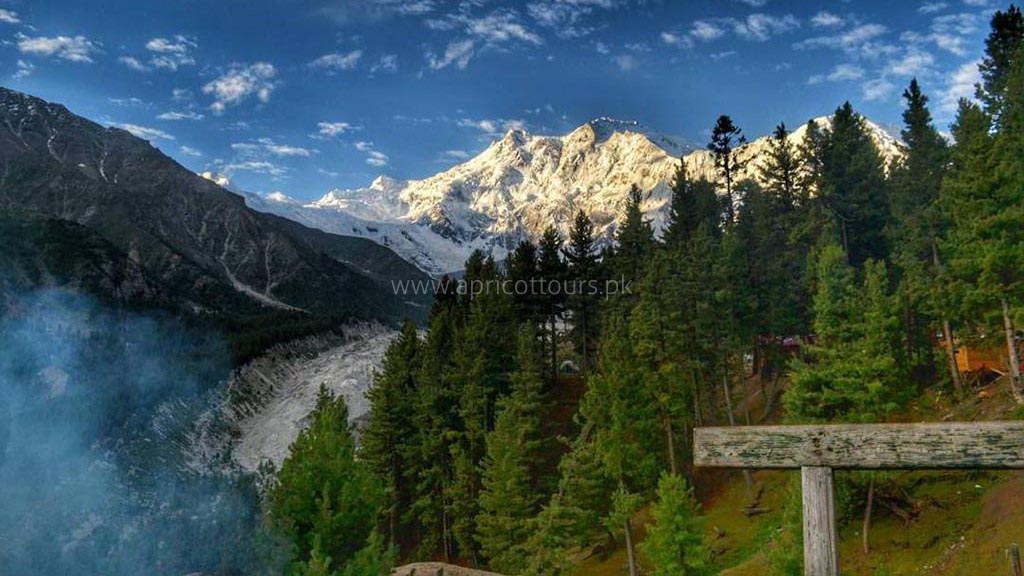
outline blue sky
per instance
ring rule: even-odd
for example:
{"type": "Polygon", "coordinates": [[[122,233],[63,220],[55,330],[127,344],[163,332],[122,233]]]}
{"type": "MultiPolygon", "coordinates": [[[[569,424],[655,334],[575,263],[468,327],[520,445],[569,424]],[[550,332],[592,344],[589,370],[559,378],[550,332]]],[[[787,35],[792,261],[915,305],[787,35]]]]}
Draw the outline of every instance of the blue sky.
{"type": "Polygon", "coordinates": [[[380,173],[404,179],[425,177],[476,153],[510,127],[521,126],[534,133],[562,134],[598,115],[630,120],[702,143],[717,114],[730,113],[750,137],[766,133],[780,120],[792,125],[829,112],[847,98],[866,116],[883,123],[899,123],[901,90],[914,74],[920,79],[942,128],[949,124],[957,97],[971,95],[990,14],[1007,5],[989,0],[858,0],[811,3],[781,0],[674,1],[670,0],[347,0],[150,0],[0,0],[0,71],[4,85],[65,104],[75,113],[133,130],[191,169],[221,172],[246,189],[314,199],[330,188],[364,186],[380,173]]]}

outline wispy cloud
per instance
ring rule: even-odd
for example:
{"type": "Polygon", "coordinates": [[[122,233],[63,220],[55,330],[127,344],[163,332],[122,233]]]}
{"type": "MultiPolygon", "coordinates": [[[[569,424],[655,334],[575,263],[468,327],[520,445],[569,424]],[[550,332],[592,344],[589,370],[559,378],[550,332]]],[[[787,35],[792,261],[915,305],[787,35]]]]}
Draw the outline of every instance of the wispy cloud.
{"type": "Polygon", "coordinates": [[[335,121],[331,122],[318,122],[317,127],[317,133],[309,135],[313,138],[320,139],[333,138],[356,131],[361,130],[361,127],[344,121],[335,121]]]}
{"type": "Polygon", "coordinates": [[[15,79],[20,79],[25,78],[31,75],[35,69],[35,65],[27,61],[19,59],[16,63],[16,70],[12,76],[15,79]]]}
{"type": "Polygon", "coordinates": [[[17,13],[6,9],[0,9],[0,22],[11,24],[19,24],[21,21],[17,13]]]}
{"type": "Polygon", "coordinates": [[[355,68],[363,56],[363,52],[360,48],[344,53],[331,53],[322,55],[309,63],[308,66],[312,68],[322,69],[330,72],[347,71],[355,68]]]}
{"type": "Polygon", "coordinates": [[[197,149],[185,145],[181,145],[179,149],[179,153],[186,156],[195,157],[202,157],[203,153],[197,149]]]}
{"type": "Polygon", "coordinates": [[[371,75],[379,73],[395,73],[398,69],[398,57],[394,54],[382,55],[374,64],[372,64],[369,71],[371,75]]]}
{"type": "Polygon", "coordinates": [[[100,51],[98,44],[81,35],[72,37],[66,36],[47,37],[43,36],[30,37],[18,32],[16,36],[18,49],[21,53],[39,56],[54,57],[68,61],[83,63],[93,63],[93,55],[100,51]]]}
{"type": "Polygon", "coordinates": [[[822,28],[822,27],[829,28],[838,27],[844,24],[843,18],[827,11],[820,11],[812,17],[810,21],[813,27],[822,28]]]}
{"type": "Polygon", "coordinates": [[[205,116],[201,113],[189,110],[190,111],[169,111],[162,113],[157,116],[157,119],[161,120],[170,121],[193,120],[202,120],[205,116]]]}
{"type": "Polygon", "coordinates": [[[960,98],[972,99],[975,94],[975,86],[983,81],[978,66],[980,61],[976,60],[963,64],[947,75],[944,87],[940,93],[939,104],[939,110],[949,118],[957,111],[960,98]]]}
{"type": "Polygon", "coordinates": [[[365,164],[379,168],[388,165],[389,158],[386,154],[377,150],[373,142],[367,141],[358,141],[354,143],[354,147],[359,151],[365,153],[365,164]]]}
{"type": "Polygon", "coordinates": [[[465,69],[474,54],[475,42],[469,38],[465,40],[450,42],[446,48],[444,54],[439,56],[431,52],[426,53],[426,57],[428,64],[431,69],[438,70],[453,65],[459,69],[465,69]]]}
{"type": "Polygon", "coordinates": [[[121,123],[116,126],[129,132],[137,137],[147,140],[167,140],[171,141],[176,140],[174,136],[164,131],[157,129],[130,123],[121,123]]]}
{"type": "Polygon", "coordinates": [[[266,156],[285,157],[310,157],[317,151],[301,147],[279,143],[268,137],[263,137],[250,142],[240,142],[231,144],[231,148],[245,158],[258,158],[266,156]]]}
{"type": "Polygon", "coordinates": [[[248,65],[235,65],[222,75],[203,86],[202,91],[206,94],[214,96],[214,101],[210,107],[216,115],[221,113],[229,106],[237,105],[254,95],[262,103],[268,102],[271,94],[277,85],[276,77],[277,72],[274,66],[266,62],[258,62],[248,65]]]}

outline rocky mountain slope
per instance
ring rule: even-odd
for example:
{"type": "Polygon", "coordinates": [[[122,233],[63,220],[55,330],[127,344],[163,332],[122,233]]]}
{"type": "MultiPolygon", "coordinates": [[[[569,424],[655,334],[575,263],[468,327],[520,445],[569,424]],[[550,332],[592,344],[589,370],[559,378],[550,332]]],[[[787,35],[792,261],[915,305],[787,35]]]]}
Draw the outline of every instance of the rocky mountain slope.
{"type": "MultiPolygon", "coordinates": [[[[664,222],[670,200],[670,187],[682,160],[693,177],[715,178],[712,153],[673,137],[650,131],[635,123],[602,118],[586,123],[564,136],[534,136],[521,129],[511,130],[474,158],[423,180],[400,181],[381,176],[364,189],[332,190],[315,202],[304,204],[279,194],[266,196],[248,195],[246,200],[254,209],[275,213],[309,226],[337,234],[369,238],[388,246],[432,275],[459,269],[470,252],[478,247],[500,258],[522,238],[535,238],[552,223],[565,235],[576,211],[582,209],[594,220],[596,232],[603,242],[610,241],[628,190],[636,183],[646,194],[644,210],[658,229],[664,222]]],[[[768,138],[764,137],[752,141],[740,151],[749,159],[744,176],[756,177],[758,166],[768,148],[768,138]]],[[[886,159],[900,155],[900,143],[880,126],[869,121],[873,139],[886,159]]],[[[800,144],[806,135],[806,124],[794,130],[789,139],[800,144]]],[[[822,128],[831,125],[829,116],[815,119],[822,128]]]]}
{"type": "Polygon", "coordinates": [[[241,197],[185,169],[146,142],[121,129],[105,127],[75,115],[62,106],[7,89],[0,89],[0,214],[8,224],[0,227],[0,234],[21,248],[17,254],[5,253],[0,286],[15,288],[40,284],[79,285],[105,296],[166,302],[199,315],[236,319],[285,314],[309,318],[333,318],[354,314],[378,319],[421,315],[425,302],[410,303],[394,295],[387,282],[393,279],[422,278],[422,273],[389,250],[362,238],[339,238],[248,208],[241,197]],[[38,236],[42,226],[55,233],[38,236]],[[94,248],[84,250],[83,238],[94,248]]]}

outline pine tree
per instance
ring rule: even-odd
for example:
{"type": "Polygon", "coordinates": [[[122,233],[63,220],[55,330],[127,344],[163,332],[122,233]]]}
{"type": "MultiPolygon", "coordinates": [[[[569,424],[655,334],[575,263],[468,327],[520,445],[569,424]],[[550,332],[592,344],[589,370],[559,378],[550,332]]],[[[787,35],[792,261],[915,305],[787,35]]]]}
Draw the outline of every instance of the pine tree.
{"type": "MultiPolygon", "coordinates": [[[[936,203],[947,162],[948,150],[944,140],[933,125],[927,99],[914,78],[903,95],[908,107],[903,113],[904,127],[901,135],[906,146],[906,154],[891,169],[892,204],[894,216],[893,245],[899,273],[899,289],[902,306],[907,360],[916,366],[924,368],[933,365],[931,336],[940,316],[946,337],[947,349],[952,352],[952,337],[948,312],[941,310],[936,300],[938,267],[937,239],[941,232],[941,221],[936,203]]],[[[960,381],[954,359],[950,353],[951,378],[955,385],[960,381]]]]}
{"type": "Polygon", "coordinates": [[[685,162],[681,161],[680,166],[673,184],[670,208],[663,235],[665,246],[676,249],[684,245],[701,224],[706,224],[707,230],[717,230],[722,219],[723,203],[717,196],[714,185],[705,179],[694,181],[689,179],[685,162]]]}
{"type": "Polygon", "coordinates": [[[747,161],[736,149],[746,144],[746,139],[740,128],[735,125],[731,117],[721,114],[712,130],[711,139],[707,147],[713,154],[716,168],[719,174],[721,187],[725,194],[727,221],[733,221],[735,206],[740,200],[734,193],[736,184],[739,179],[739,174],[743,169],[747,161]]]}
{"type": "MultiPolygon", "coordinates": [[[[612,280],[621,282],[623,287],[638,281],[643,272],[644,265],[654,246],[654,233],[650,222],[645,216],[642,208],[643,194],[639,187],[634,184],[627,197],[624,212],[615,233],[616,246],[611,259],[611,270],[612,280]]],[[[634,299],[625,294],[619,294],[623,297],[626,307],[631,307],[634,299]]]]}
{"type": "Polygon", "coordinates": [[[446,561],[451,559],[453,550],[449,509],[445,491],[451,482],[454,465],[451,454],[452,432],[458,425],[458,398],[447,385],[452,369],[450,358],[453,354],[455,325],[453,316],[460,312],[443,309],[432,317],[426,339],[423,344],[412,417],[419,441],[419,445],[407,474],[410,482],[415,485],[415,497],[410,514],[418,523],[420,531],[420,556],[432,556],[439,552],[446,561]]]}
{"type": "Polygon", "coordinates": [[[821,196],[831,213],[840,236],[839,240],[853,265],[858,266],[869,258],[884,259],[889,254],[884,234],[890,219],[885,177],[881,157],[870,136],[864,118],[853,111],[851,103],[847,102],[836,110],[823,150],[821,196]]]}
{"type": "Polygon", "coordinates": [[[569,238],[569,245],[564,251],[572,286],[567,286],[567,307],[571,314],[572,327],[571,336],[575,350],[579,357],[582,370],[586,373],[592,370],[595,359],[595,353],[599,329],[598,306],[601,295],[601,272],[593,232],[593,223],[583,211],[578,211],[569,238]]]}
{"type": "Polygon", "coordinates": [[[653,569],[650,574],[654,576],[699,576],[709,573],[697,503],[684,478],[678,475],[662,474],[658,486],[658,498],[651,511],[655,523],[648,526],[646,539],[641,546],[653,569]]]}
{"type": "Polygon", "coordinates": [[[1020,132],[1024,121],[1024,59],[1013,57],[1010,71],[1006,73],[1001,124],[995,134],[991,133],[991,117],[973,104],[961,102],[959,114],[953,128],[957,143],[952,152],[952,167],[942,189],[943,204],[952,220],[945,249],[951,254],[951,270],[965,289],[961,294],[967,315],[983,321],[987,313],[994,316],[992,324],[1000,326],[1005,334],[1012,394],[1018,403],[1024,404],[1024,384],[1021,377],[1020,358],[1015,335],[1015,311],[1024,298],[1024,256],[1020,251],[1024,213],[1020,183],[1024,175],[1020,160],[1024,144],[1020,132]]]}
{"type": "Polygon", "coordinates": [[[543,303],[535,282],[540,279],[537,247],[528,240],[521,240],[509,256],[506,264],[508,281],[511,288],[515,316],[519,322],[528,322],[537,327],[544,319],[543,303]]]}
{"type": "Polygon", "coordinates": [[[315,573],[327,570],[330,565],[343,566],[365,545],[380,509],[383,496],[379,481],[356,456],[355,444],[349,429],[347,408],[343,397],[335,398],[321,387],[310,427],[303,431],[292,445],[277,477],[277,483],[268,495],[269,516],[274,524],[295,548],[298,562],[315,573]]]}
{"type": "Polygon", "coordinates": [[[993,119],[996,125],[1000,126],[1004,108],[1010,98],[1005,94],[1008,77],[1024,40],[1024,17],[1017,6],[1012,5],[1005,11],[996,11],[991,20],[991,30],[986,42],[985,56],[979,66],[982,82],[977,88],[977,96],[984,104],[986,110],[993,119]]]}
{"type": "Polygon", "coordinates": [[[370,420],[362,432],[360,456],[377,476],[383,480],[389,503],[386,509],[389,542],[392,546],[396,545],[401,515],[408,510],[414,497],[414,486],[406,480],[409,469],[417,456],[419,441],[412,419],[417,391],[416,380],[419,370],[420,344],[415,325],[407,321],[386,352],[379,372],[374,375],[374,385],[367,393],[370,409],[370,420]]]}
{"type": "Polygon", "coordinates": [[[827,245],[818,257],[818,276],[814,302],[816,343],[808,348],[809,361],[795,360],[792,365],[792,382],[784,397],[787,415],[795,421],[838,421],[875,422],[904,405],[914,391],[907,386],[905,368],[895,356],[899,335],[899,324],[894,303],[888,289],[888,277],[884,263],[866,261],[863,283],[857,283],[855,271],[846,261],[846,257],[838,246],[827,245]]]}
{"type": "Polygon", "coordinates": [[[566,298],[563,287],[567,272],[567,268],[561,257],[562,240],[555,226],[549,226],[544,230],[539,244],[538,273],[542,281],[541,292],[541,304],[546,323],[545,334],[546,347],[545,357],[549,363],[550,380],[554,382],[557,374],[558,322],[564,311],[566,298]]]}
{"type": "Polygon", "coordinates": [[[480,494],[480,513],[477,519],[477,540],[492,569],[505,573],[519,574],[525,567],[524,547],[529,536],[538,496],[534,488],[539,456],[541,419],[543,412],[543,387],[542,364],[533,330],[528,324],[519,333],[518,367],[512,378],[512,390],[509,396],[499,401],[499,413],[493,431],[488,434],[486,441],[487,452],[482,464],[482,490],[480,494]]]}

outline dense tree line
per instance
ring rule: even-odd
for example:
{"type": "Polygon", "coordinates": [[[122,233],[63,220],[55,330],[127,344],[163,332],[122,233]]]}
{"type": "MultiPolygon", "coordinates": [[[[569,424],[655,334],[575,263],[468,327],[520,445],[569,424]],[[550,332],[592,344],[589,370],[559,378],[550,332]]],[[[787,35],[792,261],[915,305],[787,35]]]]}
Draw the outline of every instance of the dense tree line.
{"type": "MultiPolygon", "coordinates": [[[[393,548],[405,558],[445,559],[514,574],[561,574],[568,568],[568,551],[614,540],[627,548],[630,575],[639,574],[640,550],[653,574],[704,574],[708,570],[691,467],[691,429],[708,423],[752,424],[781,407],[787,421],[881,421],[905,406],[924,386],[945,382],[955,389],[965,385],[951,357],[954,342],[1000,332],[1005,338],[1013,398],[1024,403],[1014,334],[1024,294],[1024,23],[1013,7],[994,16],[978,93],[980,104],[961,101],[950,146],[934,126],[926,96],[915,79],[906,88],[902,154],[887,166],[866,122],[847,101],[824,126],[811,122],[798,140],[780,123],[750,180],[742,132],[727,115],[715,121],[710,144],[717,178],[693,179],[682,163],[674,182],[666,226],[657,232],[645,218],[643,192],[634,188],[627,197],[612,245],[601,247],[587,214],[577,213],[567,239],[550,227],[536,244],[523,240],[502,264],[479,252],[468,258],[463,279],[443,279],[424,334],[408,323],[389,349],[369,395],[371,415],[357,456],[336,407],[324,398],[314,425],[297,443],[271,498],[271,510],[309,572],[385,560],[393,548]],[[570,437],[553,437],[547,423],[558,388],[578,379],[584,386],[570,437]],[[642,546],[634,544],[635,511],[652,504],[653,523],[642,546]],[[566,377],[559,368],[562,360],[572,359],[580,374],[566,377]],[[307,461],[332,458],[320,479],[307,461]],[[527,291],[459,287],[531,285],[527,291]],[[321,454],[326,441],[339,442],[344,450],[321,454]],[[535,289],[553,282],[562,287],[558,293],[535,289]]],[[[875,475],[854,482],[873,491],[875,475]]]]}

